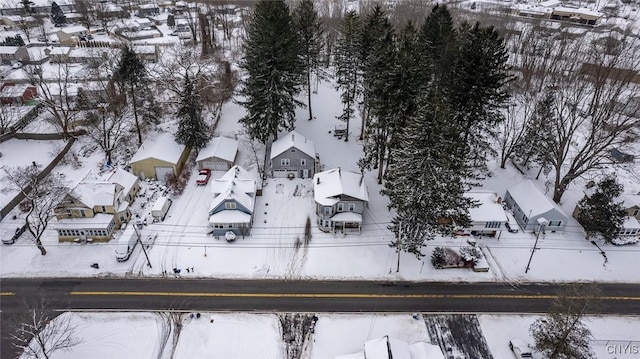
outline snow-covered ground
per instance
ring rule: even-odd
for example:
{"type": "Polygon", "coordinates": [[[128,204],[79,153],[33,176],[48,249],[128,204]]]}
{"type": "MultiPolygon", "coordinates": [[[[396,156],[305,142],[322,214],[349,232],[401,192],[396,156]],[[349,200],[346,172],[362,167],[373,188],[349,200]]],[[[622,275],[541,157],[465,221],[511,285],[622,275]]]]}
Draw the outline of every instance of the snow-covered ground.
{"type": "MultiPolygon", "coordinates": [[[[252,234],[231,244],[206,235],[207,214],[212,198],[209,186],[197,186],[190,180],[183,194],[175,198],[165,222],[145,226],[145,232],[159,235],[149,253],[153,269],[146,267],[144,255],[137,251],[129,262],[119,263],[114,259],[115,243],[83,245],[58,243],[54,231],[47,231],[44,240],[49,252],[44,258],[25,236],[15,245],[0,247],[0,272],[3,277],[32,276],[153,275],[173,274],[172,268],[194,268],[195,273],[181,271],[182,276],[242,278],[386,279],[393,280],[464,281],[577,281],[640,282],[634,267],[640,248],[637,244],[623,247],[604,246],[608,259],[606,263],[597,248],[585,240],[581,228],[572,217],[565,234],[550,233],[540,239],[528,273],[524,273],[535,239],[533,234],[520,231],[514,234],[504,231],[499,238],[479,238],[478,242],[486,255],[490,266],[489,272],[477,273],[467,269],[435,270],[428,260],[432,249],[437,246],[459,247],[465,245],[467,238],[441,238],[429,243],[425,251],[427,261],[418,260],[412,255],[401,253],[400,270],[396,272],[396,253],[387,245],[393,238],[387,227],[391,219],[386,198],[380,195],[374,173],[365,173],[370,201],[365,211],[362,235],[325,234],[315,227],[311,180],[297,180],[269,179],[265,182],[262,197],[257,197],[252,234]],[[301,238],[307,216],[311,218],[314,227],[309,245],[296,248],[295,242],[301,238]],[[90,263],[100,263],[100,269],[90,268],[90,263]]],[[[296,130],[314,142],[322,165],[327,169],[337,167],[357,171],[356,162],[361,153],[361,145],[358,140],[359,122],[352,123],[349,142],[338,140],[329,131],[339,122],[335,117],[341,109],[339,96],[329,83],[322,83],[313,97],[314,119],[309,122],[306,110],[298,109],[296,130]]],[[[51,157],[51,144],[16,139],[0,144],[1,162],[9,166],[34,160],[41,164],[51,157]]],[[[225,105],[217,133],[240,139],[239,165],[256,172],[254,155],[237,121],[243,114],[243,109],[234,103],[225,105]]],[[[493,175],[485,180],[484,187],[504,196],[506,188],[526,178],[511,167],[500,169],[492,162],[493,175]]],[[[99,170],[100,151],[96,150],[85,157],[80,156],[82,167],[73,169],[70,165],[61,166],[55,170],[64,173],[69,183],[77,182],[88,169],[99,170]]],[[[567,191],[562,204],[565,213],[571,213],[576,202],[582,195],[582,184],[575,184],[567,191]]],[[[11,233],[22,215],[16,211],[17,219],[7,218],[0,223],[0,232],[11,233]]],[[[630,184],[634,179],[627,168],[620,178],[630,184]]],[[[79,140],[75,151],[81,154],[87,143],[79,140]]],[[[544,193],[547,189],[544,179],[535,182],[544,193]]],[[[141,202],[139,198],[133,205],[143,211],[141,202]]],[[[212,177],[219,177],[223,173],[214,173],[212,177]]]]}
{"type": "MultiPolygon", "coordinates": [[[[67,352],[60,351],[51,356],[52,359],[101,358],[157,358],[174,351],[174,358],[246,358],[285,359],[285,343],[279,318],[276,314],[201,313],[201,318],[192,318],[185,313],[182,317],[183,328],[176,340],[166,313],[102,313],[80,312],[61,314],[70,318],[75,326],[74,338],[80,339],[81,343],[67,352]]],[[[314,332],[307,337],[302,352],[302,359],[326,359],[362,352],[365,342],[385,336],[412,344],[419,342],[436,342],[430,336],[422,318],[414,319],[411,314],[338,314],[318,313],[314,332]]],[[[587,317],[585,322],[593,334],[591,346],[598,359],[611,358],[626,359],[637,358],[637,353],[630,351],[639,346],[638,318],[616,317],[587,317]],[[628,346],[629,352],[619,352],[628,346]]],[[[530,344],[529,327],[537,317],[533,315],[493,315],[477,315],[481,331],[493,357],[499,359],[514,357],[508,346],[509,339],[519,338],[530,344]]],[[[534,353],[534,358],[541,359],[540,353],[534,353]]]]}

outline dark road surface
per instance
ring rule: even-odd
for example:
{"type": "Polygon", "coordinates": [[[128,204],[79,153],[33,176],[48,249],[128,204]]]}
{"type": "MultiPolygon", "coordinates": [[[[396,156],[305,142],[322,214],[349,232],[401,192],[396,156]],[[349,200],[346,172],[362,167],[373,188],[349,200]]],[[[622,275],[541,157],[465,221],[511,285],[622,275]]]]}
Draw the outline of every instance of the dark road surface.
{"type": "MultiPolygon", "coordinates": [[[[76,279],[2,279],[0,309],[4,312],[19,311],[26,298],[45,296],[49,305],[59,310],[76,309],[162,310],[167,309],[213,311],[236,311],[331,312],[492,312],[536,313],[546,312],[552,299],[562,284],[528,284],[515,287],[499,283],[461,283],[314,281],[228,280],[210,279],[113,279],[80,278],[76,279]]],[[[630,284],[602,284],[603,299],[602,313],[621,314],[640,314],[640,285],[630,284]]]]}
{"type": "MultiPolygon", "coordinates": [[[[525,284],[514,287],[503,283],[444,283],[404,282],[336,281],[223,280],[219,279],[132,279],[68,278],[64,279],[1,279],[0,284],[1,328],[7,328],[7,318],[24,312],[25,303],[34,304],[44,297],[47,306],[57,310],[171,310],[208,311],[288,312],[393,312],[520,313],[545,313],[562,284],[525,284]]],[[[602,284],[602,302],[600,314],[640,315],[640,284],[602,284]]],[[[8,346],[6,330],[2,330],[2,359],[15,356],[8,346]]]]}

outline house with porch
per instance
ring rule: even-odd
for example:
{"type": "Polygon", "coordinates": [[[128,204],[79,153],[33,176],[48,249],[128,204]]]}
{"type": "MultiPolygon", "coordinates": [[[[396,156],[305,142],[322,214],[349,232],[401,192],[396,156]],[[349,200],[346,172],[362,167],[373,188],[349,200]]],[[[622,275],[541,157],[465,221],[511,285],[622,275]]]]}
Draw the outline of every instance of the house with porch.
{"type": "Polygon", "coordinates": [[[251,230],[253,213],[255,208],[256,186],[256,182],[248,172],[242,168],[236,165],[231,168],[220,178],[211,181],[211,186],[214,197],[209,212],[209,226],[210,232],[215,236],[224,236],[229,232],[233,232],[234,236],[243,237],[249,235],[251,230]]]}
{"type": "Polygon", "coordinates": [[[62,200],[54,210],[57,221],[54,227],[58,234],[58,241],[63,242],[105,242],[111,240],[114,232],[121,224],[130,220],[131,214],[129,207],[139,189],[137,178],[124,170],[118,169],[108,173],[102,177],[96,176],[90,171],[62,200]]]}
{"type": "Polygon", "coordinates": [[[316,168],[319,157],[316,152],[314,143],[302,135],[295,131],[291,131],[272,143],[270,157],[270,172],[272,177],[277,178],[312,178],[316,172],[316,168]]]}
{"type": "Polygon", "coordinates": [[[333,169],[315,174],[313,178],[314,192],[315,210],[318,228],[323,231],[327,232],[360,233],[363,220],[362,215],[366,206],[368,205],[368,193],[363,174],[344,170],[340,168],[333,169]]]}
{"type": "Polygon", "coordinates": [[[537,188],[531,180],[526,180],[507,189],[504,201],[509,209],[512,211],[516,221],[523,231],[535,231],[543,225],[547,231],[555,232],[564,232],[569,218],[558,205],[554,203],[537,188]]]}
{"type": "Polygon", "coordinates": [[[469,208],[470,226],[463,228],[463,234],[467,234],[496,237],[499,238],[505,228],[505,224],[508,220],[507,216],[502,205],[502,200],[495,192],[489,191],[475,190],[464,193],[464,196],[471,199],[478,206],[469,208]]]}

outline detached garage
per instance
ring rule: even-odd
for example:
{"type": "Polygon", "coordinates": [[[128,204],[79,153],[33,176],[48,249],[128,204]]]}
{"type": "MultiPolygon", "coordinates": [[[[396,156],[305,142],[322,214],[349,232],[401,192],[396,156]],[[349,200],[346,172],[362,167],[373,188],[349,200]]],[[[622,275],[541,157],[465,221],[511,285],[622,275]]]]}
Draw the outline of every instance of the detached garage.
{"type": "Polygon", "coordinates": [[[203,149],[201,149],[196,159],[198,169],[209,169],[213,171],[226,171],[235,165],[235,161],[237,156],[238,146],[238,141],[224,137],[216,137],[211,140],[203,149]]]}
{"type": "Polygon", "coordinates": [[[130,161],[132,172],[141,179],[151,178],[158,180],[165,180],[168,175],[179,175],[188,157],[190,151],[186,146],[178,144],[172,133],[162,133],[151,137],[144,142],[130,161]]]}

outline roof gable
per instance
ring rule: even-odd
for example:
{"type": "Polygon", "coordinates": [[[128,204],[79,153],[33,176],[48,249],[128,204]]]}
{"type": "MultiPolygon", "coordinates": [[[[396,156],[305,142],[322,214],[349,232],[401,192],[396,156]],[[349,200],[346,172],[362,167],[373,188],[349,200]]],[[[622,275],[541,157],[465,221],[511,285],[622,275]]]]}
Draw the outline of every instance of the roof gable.
{"type": "Polygon", "coordinates": [[[332,205],[338,202],[337,197],[344,195],[349,196],[362,201],[368,201],[368,194],[363,174],[342,170],[341,168],[337,168],[315,174],[313,179],[314,187],[314,198],[316,202],[322,205],[332,205]]]}
{"type": "Polygon", "coordinates": [[[178,144],[175,140],[173,134],[166,132],[151,137],[146,140],[131,159],[130,163],[141,161],[146,159],[153,158],[174,164],[178,163],[182,154],[186,147],[185,145],[178,144]]]}
{"type": "Polygon", "coordinates": [[[236,156],[238,148],[238,141],[224,137],[216,137],[211,140],[206,146],[199,151],[196,161],[204,160],[208,158],[215,157],[226,161],[233,162],[236,156]]]}
{"type": "Polygon", "coordinates": [[[270,159],[272,159],[288,150],[293,147],[299,150],[308,155],[312,158],[315,158],[315,146],[313,142],[295,131],[291,131],[272,143],[271,148],[271,154],[270,159]]]}
{"type": "Polygon", "coordinates": [[[220,179],[216,179],[212,181],[212,191],[215,196],[210,207],[210,212],[219,207],[223,202],[230,201],[234,201],[242,206],[251,212],[253,212],[256,187],[256,182],[248,176],[247,171],[236,165],[226,172],[220,179]]]}
{"type": "Polygon", "coordinates": [[[513,199],[527,216],[531,218],[548,212],[554,209],[566,216],[562,210],[557,206],[535,186],[531,180],[527,180],[508,188],[507,191],[513,199]]]}

